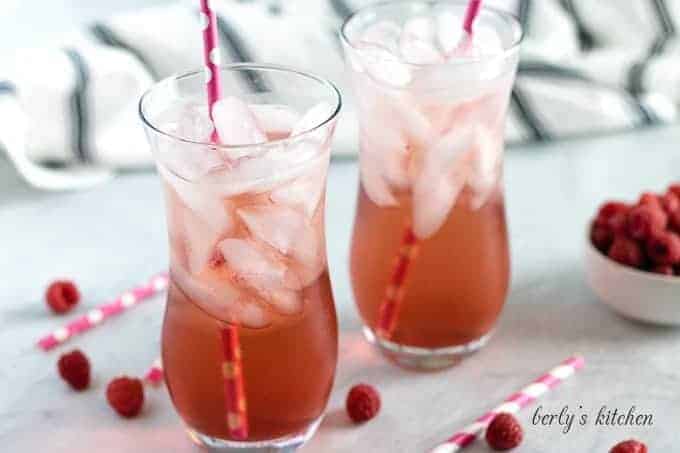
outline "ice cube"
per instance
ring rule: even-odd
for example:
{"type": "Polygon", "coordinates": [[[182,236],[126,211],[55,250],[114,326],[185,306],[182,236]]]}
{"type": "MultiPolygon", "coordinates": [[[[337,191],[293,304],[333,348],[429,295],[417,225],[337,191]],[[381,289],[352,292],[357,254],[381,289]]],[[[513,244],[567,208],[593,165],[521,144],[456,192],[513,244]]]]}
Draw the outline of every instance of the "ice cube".
{"type": "Polygon", "coordinates": [[[364,130],[382,130],[381,134],[386,134],[391,130],[400,135],[412,145],[419,147],[424,147],[430,144],[434,136],[432,125],[429,119],[421,110],[418,102],[406,93],[397,93],[384,90],[367,90],[361,94],[362,99],[359,105],[361,112],[364,130]]]}
{"type": "Polygon", "coordinates": [[[254,242],[248,240],[229,238],[223,240],[218,244],[218,248],[221,252],[229,268],[235,273],[237,281],[243,282],[248,286],[255,289],[269,290],[273,290],[283,287],[283,280],[286,269],[285,265],[281,262],[267,255],[262,247],[258,247],[254,242]]]}
{"type": "Polygon", "coordinates": [[[435,28],[433,20],[429,17],[424,16],[420,16],[411,19],[405,23],[399,42],[399,48],[401,55],[406,62],[417,64],[430,64],[443,62],[443,56],[437,48],[435,44],[434,33],[435,28]]]}
{"type": "Polygon", "coordinates": [[[271,323],[270,316],[260,307],[256,301],[251,299],[242,297],[240,300],[240,304],[237,310],[237,316],[241,325],[251,328],[263,328],[271,323]]]}
{"type": "Polygon", "coordinates": [[[278,259],[261,246],[249,240],[228,238],[222,241],[218,246],[228,267],[235,274],[236,282],[254,290],[265,300],[279,310],[285,309],[285,313],[290,313],[292,309],[298,310],[302,308],[302,302],[294,297],[290,288],[294,286],[299,286],[299,282],[291,282],[286,280],[292,276],[283,262],[278,259]]]}
{"type": "Polygon", "coordinates": [[[361,139],[362,149],[362,153],[366,154],[366,159],[375,160],[385,178],[390,186],[401,189],[405,189],[409,185],[408,164],[409,152],[406,139],[402,131],[398,128],[370,127],[363,130],[361,139]]]}
{"type": "Polygon", "coordinates": [[[198,276],[192,276],[174,262],[171,266],[171,275],[174,282],[190,299],[209,314],[221,320],[245,326],[251,328],[263,328],[270,324],[271,320],[264,310],[253,301],[239,291],[232,283],[228,270],[221,266],[213,268],[208,268],[198,276]]]}
{"type": "Polygon", "coordinates": [[[400,53],[403,59],[409,63],[422,65],[440,63],[444,61],[444,58],[440,52],[436,49],[434,45],[429,42],[407,35],[403,35],[400,41],[400,53]]]}
{"type": "Polygon", "coordinates": [[[373,155],[362,151],[359,156],[360,166],[360,173],[361,183],[364,190],[369,199],[378,206],[383,207],[389,207],[398,206],[398,202],[393,193],[387,181],[383,175],[380,160],[373,155]]]}
{"type": "Polygon", "coordinates": [[[327,161],[325,160],[309,168],[303,175],[299,176],[291,181],[282,184],[271,192],[270,199],[275,203],[299,209],[309,218],[314,214],[324,193],[327,168],[327,161]]]}
{"type": "Polygon", "coordinates": [[[387,103],[395,116],[398,120],[401,127],[409,141],[414,145],[418,147],[425,147],[430,145],[434,137],[432,125],[429,119],[424,115],[416,101],[406,96],[391,96],[386,98],[387,103]]]}
{"type": "Polygon", "coordinates": [[[292,130],[301,117],[299,113],[287,106],[274,104],[250,104],[250,108],[256,119],[260,129],[268,134],[281,135],[289,135],[292,130]]]}
{"type": "Polygon", "coordinates": [[[433,43],[435,38],[436,25],[432,17],[426,16],[416,16],[406,21],[402,29],[401,38],[407,35],[412,38],[418,39],[429,43],[433,43]]]}
{"type": "Polygon", "coordinates": [[[469,175],[469,154],[475,142],[475,131],[471,128],[456,128],[442,138],[430,149],[424,153],[422,166],[416,178],[413,188],[413,205],[414,233],[421,239],[425,239],[435,234],[447,220],[459,194],[465,185],[469,175]]]}
{"type": "Polygon", "coordinates": [[[502,138],[499,134],[495,134],[484,126],[478,125],[476,129],[476,146],[473,153],[471,161],[471,171],[469,179],[469,184],[473,192],[473,196],[471,202],[471,208],[474,210],[481,208],[493,193],[498,183],[500,176],[500,171],[502,151],[502,138]]]}
{"type": "Polygon", "coordinates": [[[287,314],[287,315],[299,313],[303,308],[303,298],[299,291],[282,289],[277,291],[271,292],[268,296],[268,302],[278,311],[283,314],[287,314]]]}
{"type": "Polygon", "coordinates": [[[241,208],[237,210],[237,215],[243,220],[251,234],[261,241],[273,247],[283,254],[305,262],[312,260],[318,249],[315,231],[303,214],[286,206],[272,204],[268,206],[258,205],[241,208]]]}
{"type": "Polygon", "coordinates": [[[362,44],[376,45],[395,53],[398,49],[399,39],[403,29],[396,23],[391,21],[380,21],[367,27],[361,35],[359,42],[362,44]]]}
{"type": "Polygon", "coordinates": [[[461,26],[462,18],[449,11],[444,11],[436,17],[436,27],[435,27],[438,45],[444,54],[449,54],[453,52],[459,44],[465,33],[465,32],[461,26]]]}
{"type": "MultiPolygon", "coordinates": [[[[182,217],[183,223],[183,229],[189,269],[192,274],[197,274],[207,267],[215,252],[215,248],[220,239],[230,231],[233,225],[231,222],[222,228],[217,228],[213,225],[209,224],[189,210],[185,210],[182,217]]],[[[220,205],[220,211],[225,212],[220,205]]]]}
{"type": "Polygon", "coordinates": [[[183,180],[169,173],[165,170],[161,170],[163,177],[168,184],[167,190],[172,190],[176,197],[171,197],[173,206],[168,208],[172,210],[174,227],[176,231],[177,241],[181,239],[189,270],[193,273],[200,272],[206,265],[210,258],[219,239],[232,231],[234,224],[229,204],[221,199],[218,195],[206,190],[198,183],[191,183],[183,180]]]}
{"type": "Polygon", "coordinates": [[[376,44],[367,44],[361,43],[358,52],[363,66],[368,74],[376,81],[397,88],[405,87],[410,84],[413,79],[411,68],[400,60],[396,53],[386,48],[376,44]]]}
{"type": "Polygon", "coordinates": [[[265,133],[261,130],[255,116],[246,103],[235,97],[230,96],[222,99],[215,103],[213,107],[213,116],[219,136],[220,142],[225,145],[235,146],[240,145],[248,145],[266,142],[267,140],[265,133]]]}
{"type": "MultiPolygon", "coordinates": [[[[295,136],[309,131],[319,126],[329,119],[332,113],[333,107],[326,101],[318,103],[309,109],[295,124],[291,132],[291,136],[295,136]]],[[[321,142],[325,141],[324,139],[325,131],[319,131],[320,133],[318,139],[321,142]]]]}

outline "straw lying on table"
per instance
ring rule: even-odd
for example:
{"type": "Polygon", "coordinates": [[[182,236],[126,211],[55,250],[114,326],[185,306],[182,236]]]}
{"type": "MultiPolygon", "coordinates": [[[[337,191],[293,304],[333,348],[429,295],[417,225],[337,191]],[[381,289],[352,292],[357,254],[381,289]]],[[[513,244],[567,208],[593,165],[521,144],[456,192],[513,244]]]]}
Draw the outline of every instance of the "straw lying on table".
{"type": "Polygon", "coordinates": [[[37,345],[46,352],[65,342],[74,336],[85,332],[95,327],[110,318],[120,314],[128,309],[166,289],[168,285],[168,277],[167,273],[162,273],[155,276],[146,284],[127,291],[114,300],[91,310],[87,314],[80,317],[38,340],[37,345]]]}
{"type": "Polygon", "coordinates": [[[507,413],[514,414],[530,404],[582,368],[585,364],[584,358],[580,356],[573,356],[568,359],[521,390],[507,398],[502,404],[478,418],[475,422],[459,431],[444,442],[433,449],[428,453],[454,453],[471,444],[488,426],[498,413],[507,413]]]}

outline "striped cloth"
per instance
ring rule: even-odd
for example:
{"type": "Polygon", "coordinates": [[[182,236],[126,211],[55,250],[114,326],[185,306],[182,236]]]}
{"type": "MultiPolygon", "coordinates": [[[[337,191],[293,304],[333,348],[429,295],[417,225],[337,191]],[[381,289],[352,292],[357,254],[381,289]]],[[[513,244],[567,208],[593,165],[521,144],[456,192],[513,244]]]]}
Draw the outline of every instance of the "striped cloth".
{"type": "MultiPolygon", "coordinates": [[[[517,83],[513,91],[506,135],[510,143],[526,143],[625,130],[673,121],[680,101],[680,42],[675,33],[680,24],[680,0],[521,0],[516,11],[526,31],[517,83]]],[[[64,165],[99,165],[114,168],[138,168],[151,166],[151,159],[137,112],[138,98],[157,79],[201,67],[201,47],[197,1],[186,0],[173,5],[135,11],[98,23],[76,33],[61,48],[32,50],[23,49],[0,68],[0,110],[18,105],[30,120],[25,153],[33,162],[64,165]]],[[[344,117],[337,132],[336,154],[352,155],[357,152],[356,123],[337,34],[341,22],[354,10],[372,1],[366,0],[221,0],[213,2],[219,17],[223,62],[259,61],[289,65],[318,73],[336,82],[347,98],[344,117]]],[[[243,84],[258,84],[257,79],[244,79],[243,84]]],[[[3,129],[12,125],[1,124],[0,145],[3,140],[3,129]]]]}

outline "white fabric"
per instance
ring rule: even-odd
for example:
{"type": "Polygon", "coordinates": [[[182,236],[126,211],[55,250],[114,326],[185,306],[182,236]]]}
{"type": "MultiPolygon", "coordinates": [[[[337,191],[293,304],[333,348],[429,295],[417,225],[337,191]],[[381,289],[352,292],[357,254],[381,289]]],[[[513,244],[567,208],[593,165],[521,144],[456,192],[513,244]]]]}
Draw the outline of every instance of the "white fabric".
{"type": "MultiPolygon", "coordinates": [[[[680,2],[673,0],[597,0],[523,0],[519,11],[526,11],[526,35],[522,50],[522,64],[508,118],[507,137],[509,142],[526,142],[616,131],[675,119],[680,96],[680,42],[672,38],[675,24],[680,24],[680,2]],[[639,92],[629,93],[633,67],[638,68],[639,92]],[[658,2],[670,13],[665,22],[659,17],[658,2]],[[590,48],[582,42],[584,34],[593,39],[590,48]]],[[[105,24],[120,42],[132,46],[137,53],[101,42],[89,29],[77,34],[64,44],[78,51],[88,69],[88,84],[81,97],[84,134],[76,134],[74,95],[79,74],[63,49],[19,49],[14,56],[4,57],[0,77],[15,87],[15,94],[0,90],[0,96],[15,95],[30,121],[25,154],[32,160],[122,168],[150,167],[151,158],[137,113],[138,98],[152,83],[154,74],[161,77],[200,68],[202,55],[198,18],[194,5],[184,1],[175,5],[136,11],[111,18],[105,24]],[[77,137],[87,137],[85,163],[77,142],[77,137]]],[[[283,64],[317,73],[336,82],[345,97],[344,113],[336,135],[334,154],[354,154],[357,150],[357,128],[350,87],[347,83],[336,33],[342,20],[338,9],[353,10],[372,1],[360,0],[233,1],[214,2],[215,9],[230,23],[255,61],[283,64]]],[[[228,43],[222,42],[224,64],[238,57],[228,43]]],[[[507,7],[514,2],[496,0],[489,3],[507,7]]],[[[10,124],[0,125],[0,145],[2,141],[2,129],[10,124]]]]}

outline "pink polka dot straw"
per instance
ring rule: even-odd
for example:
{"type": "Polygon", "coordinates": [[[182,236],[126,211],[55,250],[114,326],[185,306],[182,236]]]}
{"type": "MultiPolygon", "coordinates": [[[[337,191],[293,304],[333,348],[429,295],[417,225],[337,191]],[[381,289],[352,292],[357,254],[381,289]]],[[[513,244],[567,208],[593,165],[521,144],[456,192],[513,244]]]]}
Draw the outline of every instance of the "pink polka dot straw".
{"type": "MultiPolygon", "coordinates": [[[[246,440],[248,435],[247,413],[246,408],[245,385],[241,372],[242,362],[239,334],[236,326],[230,325],[225,325],[220,332],[220,340],[227,365],[222,367],[225,387],[225,408],[227,415],[226,419],[231,437],[237,440],[246,440]]],[[[221,78],[219,69],[220,57],[215,13],[210,6],[209,0],[201,0],[201,14],[203,30],[204,58],[207,94],[210,116],[213,120],[213,106],[222,96],[221,78]]],[[[218,143],[219,137],[215,127],[211,138],[213,142],[218,143]]]]}
{"type": "MultiPolygon", "coordinates": [[[[203,44],[206,84],[210,117],[214,120],[213,115],[213,106],[222,96],[222,88],[221,79],[219,71],[220,59],[220,50],[218,42],[218,38],[216,20],[216,16],[210,5],[209,0],[200,0],[200,10],[201,24],[203,36],[203,44]]],[[[213,141],[218,141],[216,129],[213,135],[213,141]]]]}
{"type": "Polygon", "coordinates": [[[127,291],[112,301],[90,310],[89,312],[48,334],[38,340],[37,344],[43,351],[48,351],[77,335],[81,334],[92,329],[112,317],[116,316],[133,307],[143,301],[152,297],[167,288],[168,284],[168,277],[167,273],[162,273],[155,276],[145,284],[127,291]]]}
{"type": "Polygon", "coordinates": [[[488,426],[495,417],[501,413],[515,414],[524,408],[571,376],[577,371],[584,367],[586,361],[580,356],[572,356],[547,373],[540,377],[518,392],[511,395],[500,405],[476,419],[473,423],[457,432],[444,442],[432,449],[429,453],[454,453],[473,443],[476,439],[488,426]]]}

